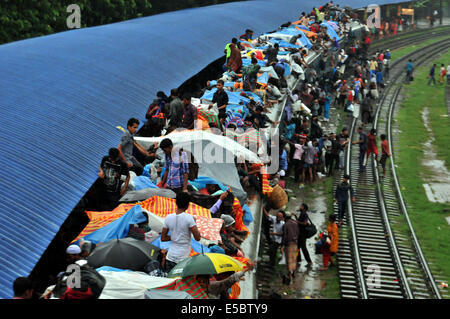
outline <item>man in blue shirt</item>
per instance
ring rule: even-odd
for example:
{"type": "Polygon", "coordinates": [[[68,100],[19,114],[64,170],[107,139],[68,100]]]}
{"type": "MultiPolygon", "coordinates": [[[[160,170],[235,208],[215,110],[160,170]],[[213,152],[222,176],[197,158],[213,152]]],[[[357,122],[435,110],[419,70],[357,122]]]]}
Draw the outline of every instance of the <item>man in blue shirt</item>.
{"type": "Polygon", "coordinates": [[[188,160],[186,152],[177,151],[173,151],[173,144],[171,140],[166,138],[160,142],[160,147],[165,154],[165,171],[162,180],[162,185],[167,184],[167,188],[171,189],[177,194],[181,192],[187,192],[187,185],[188,181],[189,167],[188,160]]]}
{"type": "Polygon", "coordinates": [[[381,70],[378,70],[376,73],[376,78],[377,88],[379,89],[383,87],[383,74],[381,70]]]}
{"type": "Polygon", "coordinates": [[[436,85],[435,76],[435,70],[436,64],[433,64],[432,68],[430,70],[428,77],[429,79],[428,84],[429,86],[432,80],[433,82],[433,84],[436,85]]]}
{"type": "Polygon", "coordinates": [[[360,134],[359,141],[353,142],[351,143],[354,144],[359,144],[360,148],[359,160],[360,172],[360,173],[364,172],[365,167],[364,166],[365,155],[367,151],[368,145],[368,138],[366,133],[364,133],[362,127],[358,127],[358,133],[360,134]]]}
{"type": "Polygon", "coordinates": [[[411,81],[412,75],[414,68],[413,64],[411,59],[409,59],[409,61],[406,67],[406,69],[407,69],[405,82],[408,84],[411,81]]]}
{"type": "Polygon", "coordinates": [[[350,180],[350,176],[346,174],[343,177],[343,182],[338,185],[335,192],[334,198],[334,202],[339,204],[338,205],[338,227],[342,226],[345,213],[345,212],[347,208],[348,198],[348,194],[350,190],[350,192],[352,201],[355,202],[356,200],[355,196],[354,191],[349,181],[350,180]]]}

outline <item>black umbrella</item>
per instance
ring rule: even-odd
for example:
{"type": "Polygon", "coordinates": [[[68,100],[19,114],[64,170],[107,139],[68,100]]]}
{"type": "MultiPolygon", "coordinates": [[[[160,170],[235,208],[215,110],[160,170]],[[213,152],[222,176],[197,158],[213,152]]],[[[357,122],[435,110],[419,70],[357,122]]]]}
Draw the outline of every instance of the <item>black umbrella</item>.
{"type": "Polygon", "coordinates": [[[108,266],[115,267],[120,269],[141,270],[148,262],[157,258],[160,249],[157,247],[145,241],[128,237],[121,239],[115,239],[96,247],[92,254],[87,259],[90,266],[97,268],[103,266],[108,266]]]}

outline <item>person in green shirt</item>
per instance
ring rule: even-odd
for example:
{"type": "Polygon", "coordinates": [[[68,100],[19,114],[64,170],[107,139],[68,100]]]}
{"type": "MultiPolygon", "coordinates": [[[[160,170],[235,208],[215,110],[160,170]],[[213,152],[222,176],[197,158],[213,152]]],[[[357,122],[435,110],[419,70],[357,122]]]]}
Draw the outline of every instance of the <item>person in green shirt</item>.
{"type": "Polygon", "coordinates": [[[253,57],[251,60],[251,64],[243,68],[243,74],[244,90],[249,90],[253,91],[256,87],[256,85],[257,75],[260,69],[260,66],[257,59],[253,57]]]}

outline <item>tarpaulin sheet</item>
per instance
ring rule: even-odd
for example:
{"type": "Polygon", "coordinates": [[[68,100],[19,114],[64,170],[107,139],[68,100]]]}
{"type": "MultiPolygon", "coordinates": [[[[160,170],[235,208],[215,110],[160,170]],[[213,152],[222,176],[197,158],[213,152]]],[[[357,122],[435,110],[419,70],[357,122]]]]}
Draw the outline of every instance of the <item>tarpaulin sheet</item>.
{"type": "MultiPolygon", "coordinates": [[[[176,200],[164,197],[157,196],[153,196],[145,201],[137,204],[143,208],[156,215],[163,218],[170,214],[175,213],[177,208],[176,204],[176,200]]],[[[211,213],[209,209],[200,206],[191,202],[188,208],[185,212],[194,216],[200,216],[208,218],[211,218],[211,213]]]]}
{"type": "Polygon", "coordinates": [[[115,270],[100,270],[99,273],[106,279],[106,283],[99,298],[100,299],[144,299],[145,294],[149,289],[163,287],[176,281],[172,278],[159,277],[149,276],[148,274],[141,272],[124,271],[120,272],[115,270]]]}
{"type": "Polygon", "coordinates": [[[125,215],[89,234],[83,237],[85,240],[90,241],[95,244],[100,243],[104,243],[109,241],[113,239],[120,239],[126,237],[128,234],[130,225],[134,224],[138,224],[147,221],[142,211],[142,209],[139,205],[135,205],[133,208],[128,211],[125,215]]]}
{"type": "MultiPolygon", "coordinates": [[[[225,90],[229,100],[227,105],[238,105],[241,103],[248,104],[250,101],[249,97],[251,97],[256,101],[254,102],[262,102],[262,100],[259,96],[252,92],[244,91],[244,92],[248,97],[242,96],[240,91],[233,92],[225,90]]],[[[210,90],[206,90],[201,98],[207,100],[212,101],[214,94],[217,90],[217,88],[214,88],[210,90]]],[[[227,109],[228,111],[228,106],[227,109]]]]}

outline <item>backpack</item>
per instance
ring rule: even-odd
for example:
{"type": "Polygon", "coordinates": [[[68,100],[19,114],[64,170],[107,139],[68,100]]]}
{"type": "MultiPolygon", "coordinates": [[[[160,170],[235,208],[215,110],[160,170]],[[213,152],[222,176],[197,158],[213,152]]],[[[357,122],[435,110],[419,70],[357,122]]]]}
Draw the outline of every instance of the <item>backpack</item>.
{"type": "Polygon", "coordinates": [[[61,299],[98,299],[106,283],[106,279],[99,273],[95,269],[88,265],[86,260],[80,260],[74,263],[80,267],[80,287],[70,288],[67,284],[67,279],[69,279],[69,276],[75,273],[64,272],[59,275],[54,289],[53,294],[57,297],[61,299]]]}
{"type": "Polygon", "coordinates": [[[326,232],[322,232],[319,234],[319,238],[320,238],[315,244],[315,253],[318,254],[322,254],[322,249],[324,246],[325,245],[329,245],[329,236],[326,232]]]}

